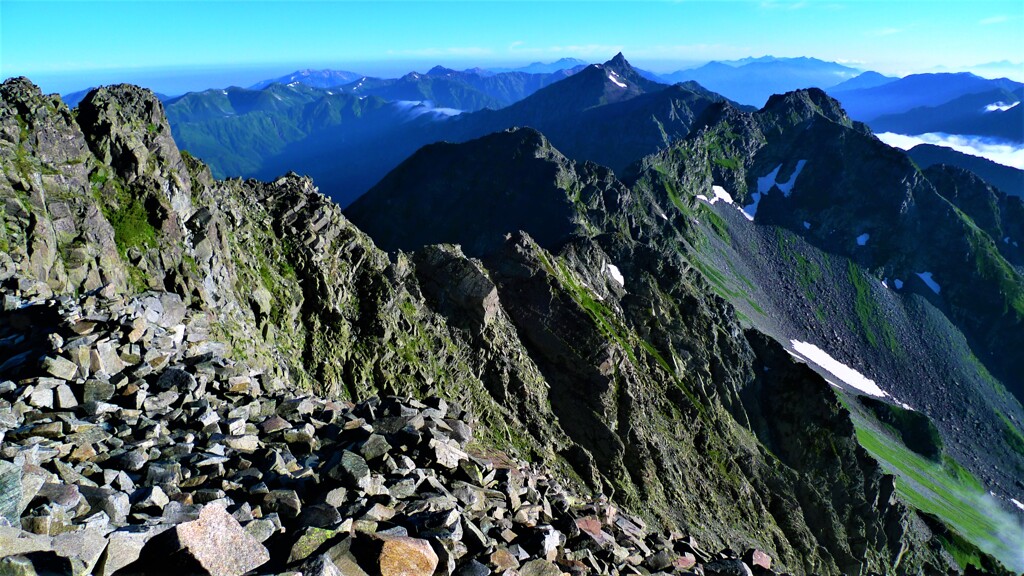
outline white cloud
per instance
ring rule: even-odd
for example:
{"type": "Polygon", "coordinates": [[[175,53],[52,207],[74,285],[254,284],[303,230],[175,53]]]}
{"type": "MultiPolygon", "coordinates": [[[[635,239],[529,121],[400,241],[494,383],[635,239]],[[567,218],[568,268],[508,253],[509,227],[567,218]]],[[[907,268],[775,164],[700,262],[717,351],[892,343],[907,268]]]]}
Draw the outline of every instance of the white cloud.
{"type": "Polygon", "coordinates": [[[955,135],[940,133],[929,133],[917,135],[906,135],[886,132],[875,135],[881,140],[891,146],[906,150],[923,143],[947,147],[963,153],[986,158],[994,162],[1020,169],[1024,169],[1024,144],[970,135],[955,135]]]}

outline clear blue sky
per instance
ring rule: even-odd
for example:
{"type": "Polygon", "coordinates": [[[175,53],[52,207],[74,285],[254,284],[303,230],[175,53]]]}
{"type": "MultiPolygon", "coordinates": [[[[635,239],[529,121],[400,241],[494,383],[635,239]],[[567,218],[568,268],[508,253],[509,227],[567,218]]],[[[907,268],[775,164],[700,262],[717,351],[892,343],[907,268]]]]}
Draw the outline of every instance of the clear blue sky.
{"type": "Polygon", "coordinates": [[[450,66],[506,65],[571,56],[590,61],[604,61],[620,50],[636,65],[664,72],[711,60],[763,55],[815,57],[849,63],[859,68],[899,74],[934,70],[938,65],[957,70],[996,60],[1024,61],[1024,1],[843,1],[511,2],[200,2],[84,2],[0,0],[0,77],[27,75],[48,91],[66,92],[98,83],[132,81],[170,92],[252,82],[303,67],[331,67],[378,75],[393,75],[439,63],[450,66]]]}

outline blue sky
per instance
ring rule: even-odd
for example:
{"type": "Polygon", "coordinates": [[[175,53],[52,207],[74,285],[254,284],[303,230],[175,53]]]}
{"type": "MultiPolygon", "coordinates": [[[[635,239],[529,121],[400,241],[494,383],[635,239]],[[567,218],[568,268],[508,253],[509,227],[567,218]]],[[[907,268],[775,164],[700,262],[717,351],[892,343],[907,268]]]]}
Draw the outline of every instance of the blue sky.
{"type": "Polygon", "coordinates": [[[266,2],[127,2],[66,2],[0,0],[0,76],[27,75],[47,90],[65,92],[98,83],[130,81],[168,92],[250,83],[302,67],[331,67],[378,75],[394,75],[440,63],[451,67],[520,64],[571,57],[603,62],[621,50],[634,64],[664,73],[710,60],[766,55],[815,57],[894,74],[930,71],[941,65],[953,70],[998,60],[1024,61],[1024,1],[836,1],[516,2],[266,2]]]}

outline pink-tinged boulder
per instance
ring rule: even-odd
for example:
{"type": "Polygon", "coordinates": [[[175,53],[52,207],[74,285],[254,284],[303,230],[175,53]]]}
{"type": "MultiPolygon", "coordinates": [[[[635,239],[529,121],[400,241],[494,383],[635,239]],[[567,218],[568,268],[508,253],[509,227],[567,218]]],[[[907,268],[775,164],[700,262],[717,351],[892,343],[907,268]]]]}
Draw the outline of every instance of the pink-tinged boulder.
{"type": "Polygon", "coordinates": [[[771,569],[772,560],[770,556],[761,550],[755,549],[749,549],[744,553],[743,558],[744,562],[750,566],[758,566],[765,569],[771,569]]]}
{"type": "Polygon", "coordinates": [[[371,571],[379,571],[380,576],[432,576],[439,562],[439,558],[428,541],[409,537],[382,535],[374,535],[375,545],[373,554],[371,571]]]}
{"type": "Polygon", "coordinates": [[[247,573],[268,562],[270,558],[268,550],[254,538],[245,531],[235,518],[228,514],[223,506],[212,504],[204,507],[201,511],[198,519],[178,525],[175,529],[175,536],[182,552],[191,558],[207,573],[213,576],[233,576],[247,573]]]}

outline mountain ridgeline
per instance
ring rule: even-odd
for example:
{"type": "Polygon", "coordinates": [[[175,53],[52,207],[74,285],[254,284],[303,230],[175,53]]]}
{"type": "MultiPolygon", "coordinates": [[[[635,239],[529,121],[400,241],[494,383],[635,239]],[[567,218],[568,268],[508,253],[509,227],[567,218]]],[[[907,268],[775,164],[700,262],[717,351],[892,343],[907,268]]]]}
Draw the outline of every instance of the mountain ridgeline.
{"type": "Polygon", "coordinates": [[[617,171],[687,135],[694,120],[710,103],[726,100],[694,83],[668,86],[649,80],[636,71],[621,54],[606,63],[542,75],[511,72],[490,76],[440,69],[395,80],[363,79],[336,89],[316,89],[298,83],[271,86],[261,91],[231,89],[189,94],[167,103],[167,112],[177,144],[210,164],[216,176],[240,176],[272,179],[289,169],[310,175],[331,198],[346,207],[420,147],[438,141],[460,142],[516,126],[530,126],[543,132],[562,151],[575,160],[592,160],[617,171]],[[440,98],[436,89],[442,83],[473,90],[478,103],[488,102],[496,108],[449,116],[435,107],[474,109],[473,103],[440,98]],[[474,88],[463,79],[470,77],[491,87],[474,88]],[[606,145],[613,138],[619,145],[606,145]],[[386,102],[382,97],[400,99],[386,102]]]}
{"type": "MultiPolygon", "coordinates": [[[[444,120],[403,117],[385,100],[278,85],[261,92],[222,92],[215,108],[185,97],[167,105],[167,115],[187,113],[196,124],[275,138],[277,163],[304,155],[299,144],[338,136],[302,130],[313,112],[356,125],[375,114],[387,126],[416,124],[425,142],[446,133],[455,140],[388,157],[398,165],[344,213],[307,178],[290,174],[268,181],[215,179],[205,164],[178,150],[161,103],[152,94],[126,84],[94,90],[74,111],[21,78],[0,87],[1,285],[5,296],[4,326],[17,331],[27,315],[64,303],[160,302],[154,321],[182,327],[183,367],[246,375],[266,391],[360,400],[381,394],[439,396],[462,406],[476,427],[475,455],[512,455],[544,466],[582,498],[606,495],[655,530],[692,535],[710,550],[729,546],[767,551],[775,571],[826,574],[908,574],[1020,570],[1021,523],[1009,500],[1024,500],[1023,366],[1024,300],[1022,204],[962,170],[941,166],[920,170],[904,154],[881,143],[820,90],[789,92],[754,112],[694,85],[662,86],[640,76],[620,56],[537,91],[517,105],[444,120]],[[293,123],[271,129],[265,109],[279,105],[293,123]]],[[[38,324],[34,333],[3,341],[3,377],[37,389],[2,388],[13,407],[61,372],[70,386],[97,386],[59,369],[81,346],[106,345],[38,324]]],[[[164,385],[162,357],[129,339],[119,354],[149,363],[117,383],[117,417],[132,418],[131,398],[164,385]]],[[[114,483],[87,463],[50,458],[39,466],[66,483],[114,483]]],[[[179,490],[236,502],[252,493],[212,475],[190,477],[179,490]]],[[[267,456],[267,467],[303,475],[287,486],[305,490],[327,480],[327,463],[307,459],[296,468],[267,456]]],[[[448,555],[449,574],[464,567],[454,533],[426,530],[419,534],[448,555]]],[[[557,570],[592,570],[577,557],[555,554],[557,570]]],[[[591,556],[629,570],[599,539],[591,556]]],[[[587,522],[559,529],[567,539],[586,538],[587,522]]],[[[530,558],[536,548],[510,530],[504,534],[530,558]]],[[[365,140],[349,140],[354,157],[373,155],[365,140]]],[[[266,542],[291,546],[295,537],[286,530],[266,542]]],[[[155,472],[135,479],[144,488],[160,479],[155,472]]],[[[72,414],[109,405],[83,402],[72,414]]]]}

